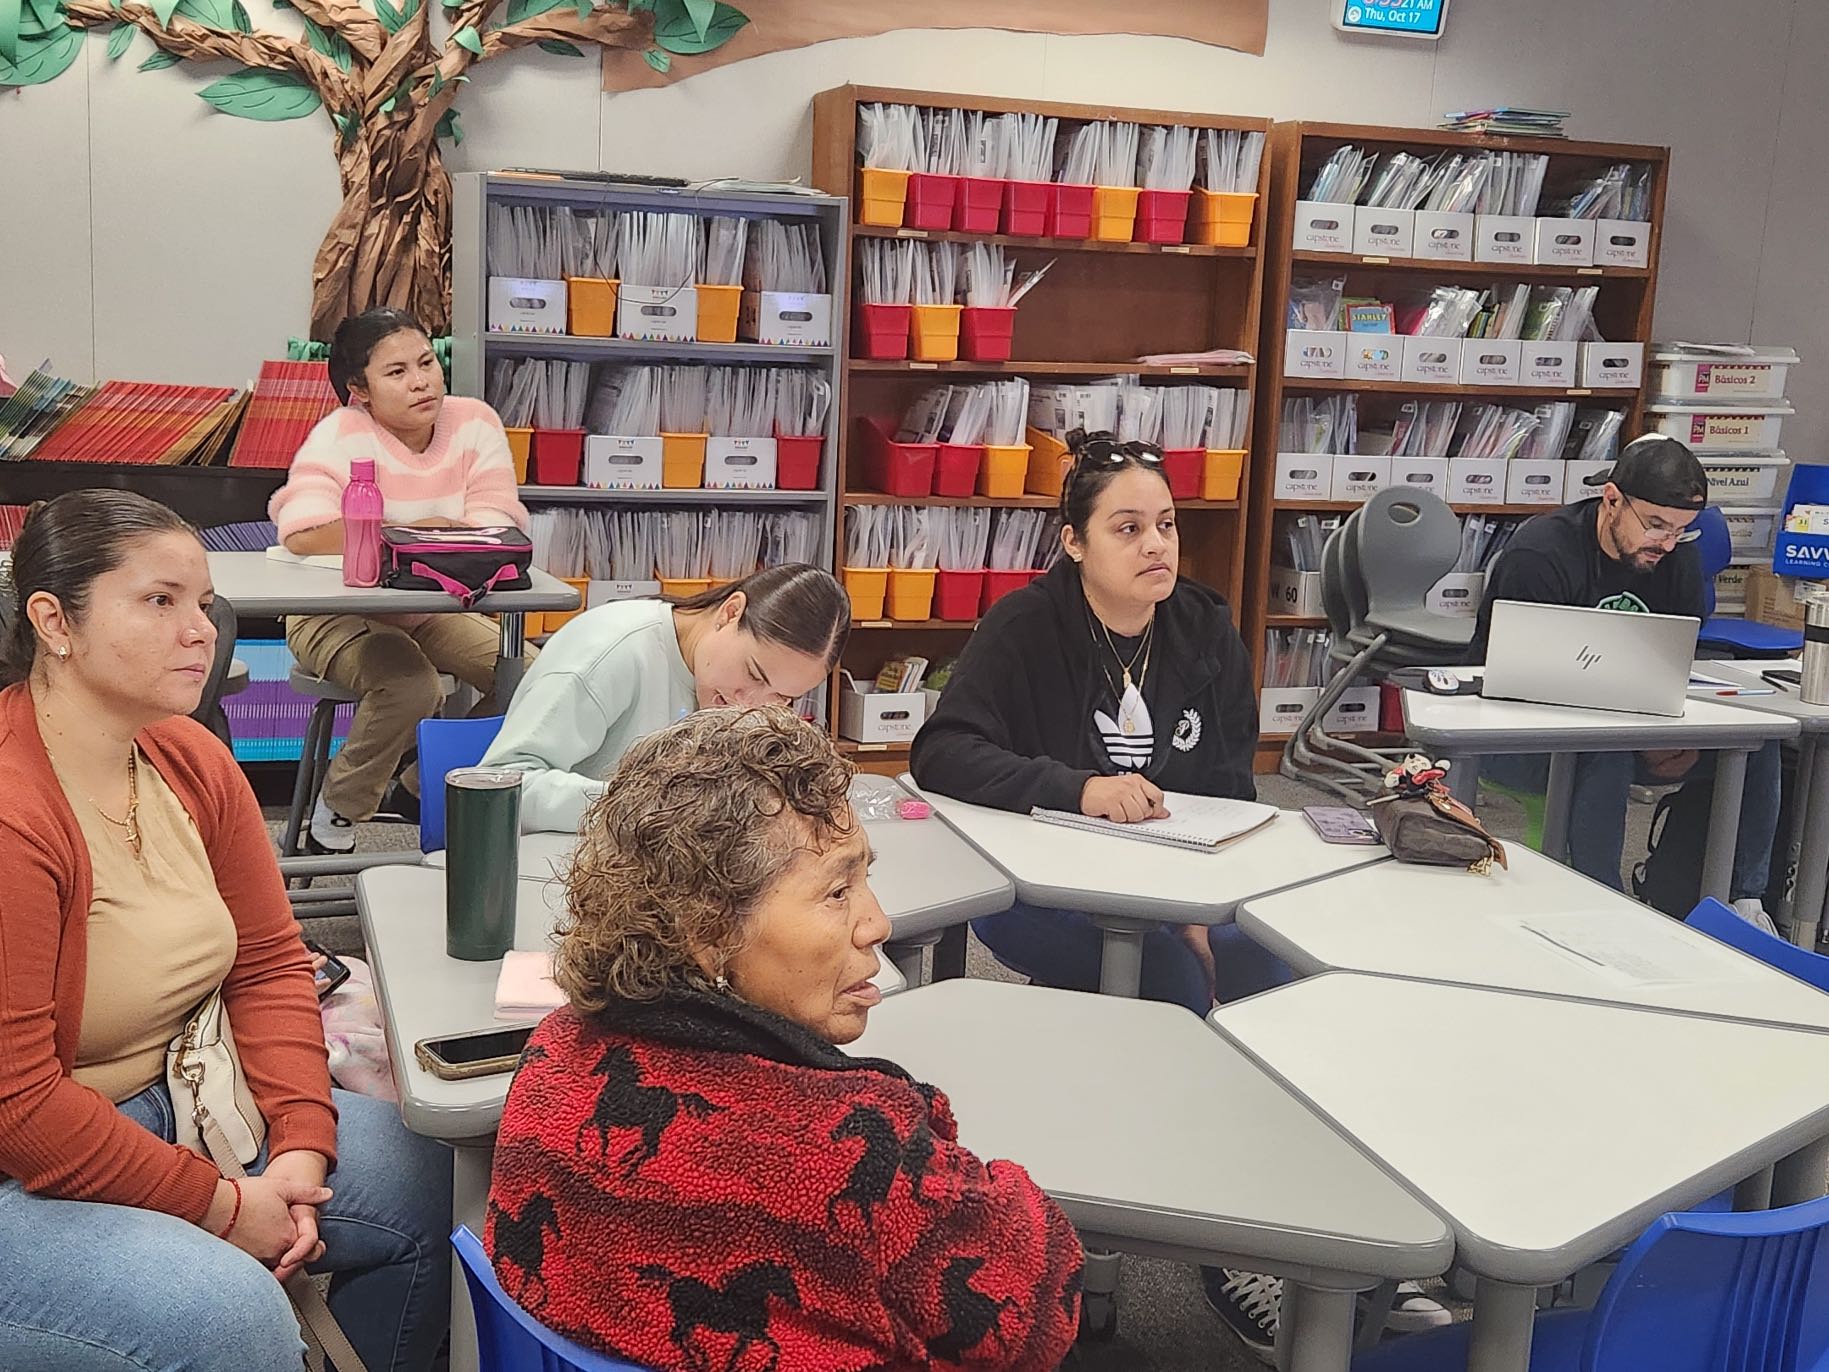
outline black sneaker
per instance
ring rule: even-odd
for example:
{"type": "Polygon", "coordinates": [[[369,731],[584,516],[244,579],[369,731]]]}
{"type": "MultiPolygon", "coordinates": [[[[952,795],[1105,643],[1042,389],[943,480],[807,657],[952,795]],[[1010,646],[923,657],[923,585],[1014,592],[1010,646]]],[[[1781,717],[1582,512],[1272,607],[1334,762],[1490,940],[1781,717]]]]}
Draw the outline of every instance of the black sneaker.
{"type": "Polygon", "coordinates": [[[392,822],[419,825],[421,816],[421,800],[410,791],[396,778],[389,786],[373,818],[379,822],[392,822]]]}
{"type": "Polygon", "coordinates": [[[1283,1283],[1280,1278],[1230,1269],[1202,1267],[1200,1271],[1202,1285],[1208,1304],[1231,1331],[1257,1359],[1267,1365],[1275,1364],[1275,1342],[1279,1321],[1283,1283]]]}

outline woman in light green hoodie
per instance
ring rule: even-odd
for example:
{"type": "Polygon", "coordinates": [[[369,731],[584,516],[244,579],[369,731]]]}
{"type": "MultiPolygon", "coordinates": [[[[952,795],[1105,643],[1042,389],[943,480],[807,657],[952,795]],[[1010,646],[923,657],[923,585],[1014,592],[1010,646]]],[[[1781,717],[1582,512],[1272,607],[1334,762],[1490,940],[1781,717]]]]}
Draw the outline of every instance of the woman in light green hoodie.
{"type": "Polygon", "coordinates": [[[829,573],[805,564],[772,567],[680,602],[648,599],[608,603],[577,616],[551,637],[521,684],[483,765],[519,769],[524,777],[520,820],[524,831],[573,832],[626,749],[637,739],[672,724],[698,707],[788,703],[826,681],[846,645],[851,611],[845,590],[829,573]]]}

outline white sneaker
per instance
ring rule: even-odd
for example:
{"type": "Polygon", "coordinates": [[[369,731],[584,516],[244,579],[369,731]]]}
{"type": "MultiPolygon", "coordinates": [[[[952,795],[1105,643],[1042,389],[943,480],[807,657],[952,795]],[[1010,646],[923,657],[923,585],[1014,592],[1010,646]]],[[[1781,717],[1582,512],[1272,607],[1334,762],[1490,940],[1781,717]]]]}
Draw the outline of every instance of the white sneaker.
{"type": "Polygon", "coordinates": [[[1743,898],[1732,902],[1732,909],[1742,919],[1769,934],[1779,937],[1776,924],[1768,913],[1764,910],[1762,902],[1756,898],[1743,898]]]}
{"type": "Polygon", "coordinates": [[[355,826],[353,822],[329,808],[320,794],[312,813],[308,829],[309,843],[314,849],[333,854],[344,854],[353,852],[355,845],[355,826]]]}

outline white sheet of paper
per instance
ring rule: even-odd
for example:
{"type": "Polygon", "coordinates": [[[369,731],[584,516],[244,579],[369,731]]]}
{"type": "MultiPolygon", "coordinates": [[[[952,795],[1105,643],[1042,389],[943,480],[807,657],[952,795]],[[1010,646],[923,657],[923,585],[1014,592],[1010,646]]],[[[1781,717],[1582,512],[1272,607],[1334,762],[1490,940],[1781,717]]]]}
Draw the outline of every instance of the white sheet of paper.
{"type": "Polygon", "coordinates": [[[1622,918],[1613,912],[1577,910],[1529,917],[1520,921],[1522,928],[1585,966],[1642,984],[1676,984],[1723,980],[1725,970],[1723,960],[1712,947],[1699,946],[1676,929],[1651,918],[1622,918]]]}
{"type": "Polygon", "coordinates": [[[342,570],[342,555],[319,555],[303,556],[292,553],[281,545],[275,544],[266,550],[267,558],[276,562],[325,568],[338,571],[342,570]]]}

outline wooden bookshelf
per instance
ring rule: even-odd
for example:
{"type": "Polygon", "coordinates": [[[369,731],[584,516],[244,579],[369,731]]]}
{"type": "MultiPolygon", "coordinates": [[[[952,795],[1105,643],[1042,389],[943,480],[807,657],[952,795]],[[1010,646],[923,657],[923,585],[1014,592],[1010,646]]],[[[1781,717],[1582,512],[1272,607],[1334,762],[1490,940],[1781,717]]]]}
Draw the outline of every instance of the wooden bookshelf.
{"type": "MultiPolygon", "coordinates": [[[[898,418],[914,397],[946,376],[1055,378],[1133,375],[1170,385],[1183,378],[1254,389],[1257,365],[1149,367],[1131,359],[1163,353],[1196,353],[1223,346],[1253,352],[1258,342],[1269,162],[1266,150],[1249,246],[1240,248],[1065,240],[851,225],[851,240],[894,237],[1002,245],[1026,269],[1056,258],[1049,276],[1018,309],[1012,363],[924,363],[848,358],[839,413],[840,448],[835,561],[843,565],[843,509],[847,503],[1054,508],[1054,498],[1029,495],[1012,500],[889,497],[853,481],[849,440],[860,417],[898,418]]],[[[1058,119],[1064,133],[1081,123],[1104,120],[1269,132],[1269,121],[1260,118],[1022,100],[850,85],[820,93],[814,100],[813,183],[833,195],[857,195],[857,106],[877,102],[937,108],[1038,114],[1058,119]]],[[[1182,569],[1240,605],[1247,583],[1246,508],[1252,489],[1246,472],[1237,501],[1181,503],[1182,569]]],[[[957,656],[972,623],[870,621],[857,624],[842,665],[862,680],[898,653],[916,652],[938,660],[957,656]]],[[[840,747],[866,770],[894,772],[907,767],[906,745],[860,745],[841,740],[840,747]]]]}
{"type": "MultiPolygon", "coordinates": [[[[1609,340],[1650,342],[1668,172],[1669,149],[1657,146],[1514,137],[1315,122],[1278,123],[1272,131],[1266,158],[1271,179],[1265,218],[1262,330],[1259,357],[1268,361],[1258,385],[1248,491],[1250,548],[1242,623],[1260,680],[1268,629],[1325,627],[1325,619],[1270,614],[1267,597],[1276,516],[1283,512],[1345,513],[1357,507],[1349,502],[1276,500],[1271,489],[1285,396],[1353,392],[1367,397],[1366,408],[1378,411],[1407,399],[1442,398],[1530,405],[1551,400],[1624,409],[1623,441],[1637,434],[1643,419],[1643,389],[1466,386],[1287,378],[1282,375],[1283,338],[1292,281],[1330,274],[1345,277],[1347,295],[1385,298],[1434,282],[1484,287],[1503,282],[1600,286],[1594,319],[1609,340]],[[1543,153],[1551,158],[1543,194],[1546,207],[1565,184],[1596,175],[1615,163],[1645,164],[1653,169],[1650,264],[1643,268],[1554,266],[1425,260],[1299,251],[1292,247],[1296,203],[1316,170],[1335,149],[1350,143],[1382,155],[1401,150],[1429,159],[1444,150],[1543,153]]],[[[1457,514],[1524,515],[1542,513],[1541,506],[1454,506],[1457,514]]],[[[1258,754],[1259,770],[1274,770],[1285,740],[1281,736],[1262,739],[1258,754]]]]}

